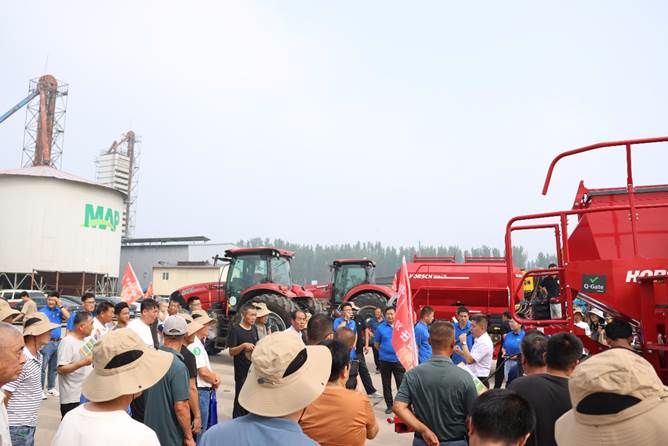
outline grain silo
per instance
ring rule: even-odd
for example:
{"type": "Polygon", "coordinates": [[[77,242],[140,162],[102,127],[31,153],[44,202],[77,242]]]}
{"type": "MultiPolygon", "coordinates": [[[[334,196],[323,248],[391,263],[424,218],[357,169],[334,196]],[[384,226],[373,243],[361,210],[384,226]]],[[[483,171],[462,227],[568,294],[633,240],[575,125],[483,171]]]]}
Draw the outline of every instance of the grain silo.
{"type": "Polygon", "coordinates": [[[48,166],[36,166],[13,170],[0,170],[0,198],[3,210],[0,220],[0,288],[56,289],[66,294],[80,294],[85,291],[107,292],[114,289],[118,274],[122,228],[122,218],[125,196],[121,192],[69,174],[48,166]]]}

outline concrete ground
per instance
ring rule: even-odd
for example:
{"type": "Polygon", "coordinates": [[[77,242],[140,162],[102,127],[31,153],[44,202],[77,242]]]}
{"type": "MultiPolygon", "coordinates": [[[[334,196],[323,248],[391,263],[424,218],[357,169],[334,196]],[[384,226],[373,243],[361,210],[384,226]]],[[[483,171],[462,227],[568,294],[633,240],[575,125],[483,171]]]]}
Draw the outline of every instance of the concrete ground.
{"type": "MultiPolygon", "coordinates": [[[[232,359],[225,351],[211,358],[212,369],[221,376],[222,382],[217,394],[218,402],[219,422],[231,418],[234,390],[232,359]]],[[[60,421],[59,403],[57,397],[49,397],[43,401],[39,414],[39,420],[36,435],[36,446],[49,446],[60,421]]],[[[375,439],[367,442],[368,445],[396,445],[400,446],[412,444],[412,434],[394,434],[394,426],[385,421],[391,416],[384,413],[385,403],[381,400],[374,409],[380,428],[379,433],[375,439]]],[[[370,367],[374,384],[381,394],[382,390],[379,374],[374,373],[373,357],[369,354],[366,358],[367,363],[370,367]]]]}

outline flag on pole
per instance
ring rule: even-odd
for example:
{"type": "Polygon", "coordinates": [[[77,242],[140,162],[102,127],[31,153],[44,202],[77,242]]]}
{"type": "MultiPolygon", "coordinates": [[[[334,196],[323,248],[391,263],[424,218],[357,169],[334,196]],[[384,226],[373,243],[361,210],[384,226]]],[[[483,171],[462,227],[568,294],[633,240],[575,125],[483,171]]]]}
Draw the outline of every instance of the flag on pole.
{"type": "Polygon", "coordinates": [[[132,303],[138,299],[143,296],[143,293],[138,280],[129,261],[123,273],[121,281],[121,300],[127,302],[128,304],[132,303]]]}
{"type": "Polygon", "coordinates": [[[414,316],[411,292],[406,263],[404,256],[401,266],[397,283],[397,299],[396,314],[392,339],[392,344],[399,360],[407,371],[418,365],[418,353],[415,339],[414,324],[414,316]]]}

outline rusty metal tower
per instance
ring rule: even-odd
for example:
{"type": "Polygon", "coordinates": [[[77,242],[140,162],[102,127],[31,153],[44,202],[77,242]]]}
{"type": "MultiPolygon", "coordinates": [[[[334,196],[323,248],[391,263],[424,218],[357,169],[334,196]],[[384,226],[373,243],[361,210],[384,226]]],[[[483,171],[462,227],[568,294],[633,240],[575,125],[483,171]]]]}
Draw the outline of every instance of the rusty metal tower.
{"type": "Polygon", "coordinates": [[[139,152],[135,145],[140,142],[134,132],[130,130],[121,136],[120,141],[114,141],[110,147],[96,158],[96,179],[98,183],[119,190],[126,195],[123,217],[123,237],[130,237],[134,229],[136,190],[139,152]]]}
{"type": "Polygon", "coordinates": [[[37,166],[45,166],[56,167],[60,166],[63,149],[66,109],[67,105],[68,85],[57,81],[53,75],[45,75],[30,81],[29,90],[34,99],[27,104],[22,159],[22,167],[37,166]]]}

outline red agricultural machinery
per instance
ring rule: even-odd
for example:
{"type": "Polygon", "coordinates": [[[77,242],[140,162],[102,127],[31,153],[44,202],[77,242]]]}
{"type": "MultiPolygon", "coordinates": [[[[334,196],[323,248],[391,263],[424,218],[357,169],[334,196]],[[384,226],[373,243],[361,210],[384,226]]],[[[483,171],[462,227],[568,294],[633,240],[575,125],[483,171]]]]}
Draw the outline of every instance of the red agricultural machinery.
{"type": "Polygon", "coordinates": [[[633,179],[632,154],[634,147],[648,144],[668,142],[668,137],[661,137],[600,143],[561,153],[550,163],[542,193],[547,193],[554,169],[557,163],[564,158],[596,150],[620,148],[625,150],[627,180],[625,186],[593,189],[587,188],[581,180],[578,187],[572,209],[560,211],[514,217],[508,222],[505,237],[507,283],[512,287],[510,309],[515,319],[528,325],[544,327],[546,332],[567,330],[579,335],[591,353],[596,353],[604,347],[588,338],[573,322],[573,300],[577,298],[615,317],[629,321],[634,327],[639,344],[640,353],[654,366],[664,383],[668,383],[668,370],[665,353],[668,348],[665,342],[668,319],[668,289],[666,273],[668,266],[668,185],[636,186],[633,179]],[[560,294],[553,300],[560,304],[562,317],[544,320],[525,319],[514,311],[520,295],[522,281],[516,281],[517,271],[513,268],[512,237],[518,231],[550,230],[554,235],[557,269],[537,269],[524,272],[523,279],[531,277],[536,280],[557,273],[560,294]],[[570,230],[568,224],[577,221],[570,230]]]}
{"type": "Polygon", "coordinates": [[[231,323],[238,317],[238,310],[248,302],[264,302],[271,312],[268,318],[267,325],[274,331],[284,330],[290,324],[291,312],[300,308],[311,313],[326,311],[326,302],[314,298],[312,293],[300,285],[294,284],[291,277],[290,262],[294,256],[294,252],[268,247],[260,248],[238,248],[225,251],[225,256],[218,259],[230,263],[225,281],[190,285],[179,290],[184,297],[208,295],[210,301],[216,304],[209,310],[217,315],[218,326],[215,341],[208,348],[209,352],[217,353],[226,347],[227,337],[231,323]]]}
{"type": "MultiPolygon", "coordinates": [[[[449,320],[455,315],[457,307],[465,305],[471,313],[483,313],[490,317],[490,332],[500,331],[502,314],[508,310],[508,296],[507,267],[505,257],[466,257],[464,263],[456,263],[454,257],[444,256],[414,256],[412,262],[406,263],[416,314],[425,306],[433,307],[437,318],[449,320]]],[[[521,275],[518,268],[511,267],[513,290],[520,281],[521,275]]]]}
{"type": "Polygon", "coordinates": [[[312,292],[317,301],[328,303],[333,308],[344,302],[352,302],[359,308],[358,313],[359,317],[366,319],[372,317],[374,308],[379,307],[383,310],[395,292],[390,287],[375,284],[375,263],[368,259],[344,259],[342,260],[334,260],[330,266],[332,273],[332,282],[323,285],[307,286],[307,290],[312,292]]]}

